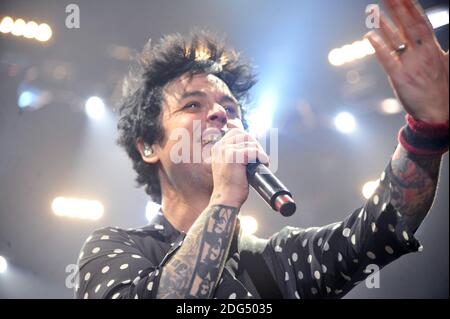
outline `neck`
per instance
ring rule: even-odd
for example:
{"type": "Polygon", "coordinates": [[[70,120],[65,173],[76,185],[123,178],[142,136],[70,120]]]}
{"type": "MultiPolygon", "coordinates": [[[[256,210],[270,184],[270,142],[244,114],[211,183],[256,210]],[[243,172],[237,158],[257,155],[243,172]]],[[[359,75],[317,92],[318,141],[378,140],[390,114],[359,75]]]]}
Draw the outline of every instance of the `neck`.
{"type": "Polygon", "coordinates": [[[195,221],[198,217],[208,205],[210,200],[210,194],[201,194],[201,191],[195,194],[185,194],[177,192],[170,188],[163,189],[162,200],[162,210],[165,216],[168,220],[178,231],[187,233],[195,221]]]}

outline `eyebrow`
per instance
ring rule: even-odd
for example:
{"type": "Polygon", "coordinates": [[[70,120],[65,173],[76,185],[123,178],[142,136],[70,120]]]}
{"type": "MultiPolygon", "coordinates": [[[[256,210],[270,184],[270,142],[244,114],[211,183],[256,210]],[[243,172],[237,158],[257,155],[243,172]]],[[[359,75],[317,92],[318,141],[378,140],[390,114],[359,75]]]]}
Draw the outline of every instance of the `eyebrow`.
{"type": "MultiPolygon", "coordinates": [[[[207,98],[207,94],[201,91],[194,91],[190,92],[187,92],[182,95],[180,99],[181,100],[183,100],[192,97],[207,98]]],[[[220,103],[229,102],[236,104],[238,106],[240,106],[239,102],[234,98],[229,95],[223,95],[219,100],[220,103]]]]}

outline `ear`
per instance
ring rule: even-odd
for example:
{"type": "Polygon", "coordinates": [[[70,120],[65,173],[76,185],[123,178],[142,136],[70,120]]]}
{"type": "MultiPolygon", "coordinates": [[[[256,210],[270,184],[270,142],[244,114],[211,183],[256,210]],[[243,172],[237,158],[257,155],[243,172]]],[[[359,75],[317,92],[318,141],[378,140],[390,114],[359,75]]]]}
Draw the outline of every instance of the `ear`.
{"type": "Polygon", "coordinates": [[[138,150],[140,154],[143,161],[149,164],[155,164],[159,161],[159,157],[158,156],[153,145],[149,145],[144,142],[142,138],[139,138],[136,143],[136,147],[138,150]]]}

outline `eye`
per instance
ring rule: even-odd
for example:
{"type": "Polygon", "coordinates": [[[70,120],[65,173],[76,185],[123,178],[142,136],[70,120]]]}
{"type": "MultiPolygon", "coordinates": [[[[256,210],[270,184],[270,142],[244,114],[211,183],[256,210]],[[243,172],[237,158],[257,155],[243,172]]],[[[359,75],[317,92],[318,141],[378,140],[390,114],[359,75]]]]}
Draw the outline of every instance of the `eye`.
{"type": "Polygon", "coordinates": [[[187,104],[182,108],[185,109],[189,109],[187,110],[191,109],[189,110],[199,109],[201,106],[201,104],[197,102],[191,102],[187,104]]]}
{"type": "Polygon", "coordinates": [[[225,108],[226,112],[234,116],[237,115],[237,111],[235,107],[233,106],[226,106],[225,108]]]}

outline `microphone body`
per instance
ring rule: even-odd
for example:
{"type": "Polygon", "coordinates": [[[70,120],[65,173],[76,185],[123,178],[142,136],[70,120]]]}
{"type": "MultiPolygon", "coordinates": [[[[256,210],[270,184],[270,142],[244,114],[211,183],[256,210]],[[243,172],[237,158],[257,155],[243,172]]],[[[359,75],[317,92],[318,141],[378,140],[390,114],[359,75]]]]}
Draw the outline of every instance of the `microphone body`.
{"type": "Polygon", "coordinates": [[[288,217],[295,213],[296,209],[296,205],[289,190],[281,182],[266,166],[257,161],[256,163],[249,163],[247,166],[247,176],[249,183],[266,202],[274,210],[281,213],[283,216],[288,217]]]}

